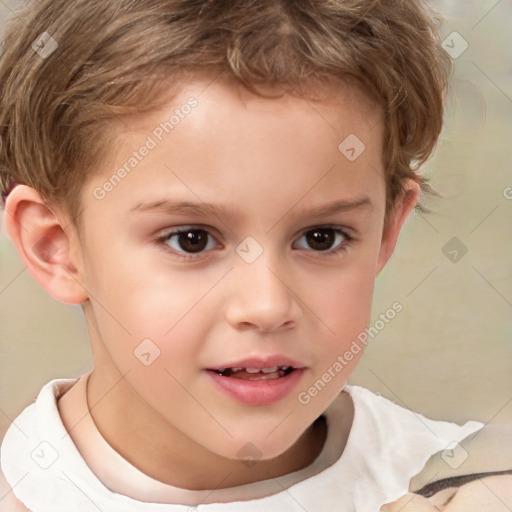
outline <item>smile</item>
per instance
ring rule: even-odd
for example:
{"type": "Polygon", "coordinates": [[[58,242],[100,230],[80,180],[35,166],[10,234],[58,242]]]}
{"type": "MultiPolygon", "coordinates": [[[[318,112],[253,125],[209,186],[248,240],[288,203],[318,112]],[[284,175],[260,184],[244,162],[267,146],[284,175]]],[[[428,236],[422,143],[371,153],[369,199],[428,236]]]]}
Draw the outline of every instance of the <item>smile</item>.
{"type": "Polygon", "coordinates": [[[242,367],[224,368],[220,368],[215,372],[224,377],[231,377],[239,379],[250,380],[250,381],[275,379],[286,376],[294,370],[293,366],[285,365],[283,366],[275,366],[267,368],[246,368],[242,367]]]}
{"type": "Polygon", "coordinates": [[[245,405],[258,406],[271,405],[287,397],[297,388],[306,368],[297,364],[297,367],[287,364],[275,365],[263,364],[259,365],[253,363],[246,366],[237,365],[207,369],[206,373],[213,384],[213,388],[229,398],[245,405]]]}

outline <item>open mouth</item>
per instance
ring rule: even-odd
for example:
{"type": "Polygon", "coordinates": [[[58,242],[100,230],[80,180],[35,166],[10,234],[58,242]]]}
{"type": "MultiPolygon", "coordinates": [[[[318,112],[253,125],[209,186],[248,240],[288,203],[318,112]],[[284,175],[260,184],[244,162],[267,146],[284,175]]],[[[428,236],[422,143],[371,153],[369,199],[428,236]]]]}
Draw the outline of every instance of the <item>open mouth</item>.
{"type": "Polygon", "coordinates": [[[264,380],[277,379],[283,377],[291,373],[296,369],[291,366],[285,365],[287,366],[276,366],[265,368],[246,368],[240,367],[226,368],[222,368],[211,370],[224,377],[228,377],[246,380],[264,380]]]}
{"type": "Polygon", "coordinates": [[[277,402],[289,395],[297,386],[306,370],[306,366],[285,356],[278,355],[273,357],[261,358],[250,358],[231,362],[227,364],[208,368],[206,372],[219,390],[231,398],[246,405],[255,406],[269,405],[277,402]]]}

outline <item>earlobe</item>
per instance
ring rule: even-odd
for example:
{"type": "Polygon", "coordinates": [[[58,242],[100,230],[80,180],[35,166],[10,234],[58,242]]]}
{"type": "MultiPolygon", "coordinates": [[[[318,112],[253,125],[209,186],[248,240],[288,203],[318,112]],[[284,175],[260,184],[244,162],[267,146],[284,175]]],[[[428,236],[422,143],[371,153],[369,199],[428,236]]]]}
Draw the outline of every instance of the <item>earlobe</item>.
{"type": "Polygon", "coordinates": [[[404,193],[393,209],[386,227],[384,228],[377,265],[377,274],[379,274],[391,256],[395,248],[401,230],[406,220],[415,207],[418,201],[420,190],[419,184],[413,180],[407,180],[404,186],[404,193]]]}
{"type": "Polygon", "coordinates": [[[54,298],[62,302],[70,304],[80,304],[89,298],[82,284],[80,269],[71,259],[71,244],[77,240],[70,240],[60,221],[48,207],[34,188],[24,185],[17,185],[10,193],[6,201],[4,219],[6,232],[14,244],[23,264],[36,281],[54,298]]]}

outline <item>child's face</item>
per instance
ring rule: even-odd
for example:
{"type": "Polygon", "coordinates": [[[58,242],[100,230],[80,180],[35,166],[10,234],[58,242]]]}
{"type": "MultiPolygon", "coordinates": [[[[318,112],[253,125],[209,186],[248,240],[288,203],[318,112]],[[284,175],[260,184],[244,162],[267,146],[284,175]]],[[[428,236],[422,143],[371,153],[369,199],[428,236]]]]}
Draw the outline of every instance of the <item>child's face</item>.
{"type": "Polygon", "coordinates": [[[107,387],[124,374],[122,388],[130,407],[123,412],[128,423],[144,413],[146,429],[165,427],[222,456],[234,458],[249,441],[258,457],[274,457],[291,446],[339,393],[360,358],[361,350],[340,366],[335,364],[368,325],[375,276],[391,252],[399,227],[381,242],[385,209],[380,110],[354,90],[345,88],[322,103],[287,97],[276,100],[262,99],[222,81],[189,83],[168,106],[153,114],[132,116],[119,124],[115,157],[84,188],[82,251],[76,254],[81,280],[91,302],[85,306],[95,359],[93,378],[107,387]],[[253,374],[221,375],[214,370],[233,367],[291,366],[296,368],[285,376],[282,371],[253,374]],[[129,171],[114,187],[104,183],[126,162],[129,171]],[[366,145],[363,153],[352,135],[344,154],[337,147],[352,133],[366,145]],[[163,239],[175,229],[185,230],[184,235],[163,239]],[[172,127],[167,134],[160,124],[171,119],[172,127]],[[321,379],[320,391],[307,391],[321,379]],[[148,204],[166,202],[153,210],[148,204]],[[215,206],[215,213],[209,213],[206,204],[215,206]]]}

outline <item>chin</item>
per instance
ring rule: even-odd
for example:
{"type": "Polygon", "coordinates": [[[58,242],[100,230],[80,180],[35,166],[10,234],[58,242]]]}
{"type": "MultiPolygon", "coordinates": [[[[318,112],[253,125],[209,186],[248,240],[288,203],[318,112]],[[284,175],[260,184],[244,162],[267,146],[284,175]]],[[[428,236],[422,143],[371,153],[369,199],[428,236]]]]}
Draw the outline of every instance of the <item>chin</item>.
{"type": "Polygon", "coordinates": [[[251,438],[245,436],[237,440],[230,440],[229,447],[225,444],[222,448],[213,450],[221,456],[232,460],[251,461],[268,461],[279,457],[293,446],[301,436],[302,432],[293,435],[288,434],[285,439],[282,434],[274,439],[269,439],[268,434],[256,434],[251,438]]]}

